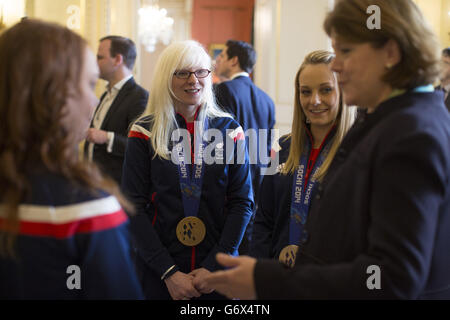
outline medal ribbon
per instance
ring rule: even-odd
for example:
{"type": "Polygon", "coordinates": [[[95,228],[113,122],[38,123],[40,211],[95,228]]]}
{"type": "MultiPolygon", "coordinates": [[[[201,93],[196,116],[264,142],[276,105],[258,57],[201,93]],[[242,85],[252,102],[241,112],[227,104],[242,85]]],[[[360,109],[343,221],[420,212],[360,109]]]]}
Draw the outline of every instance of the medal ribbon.
{"type": "Polygon", "coordinates": [[[311,201],[311,196],[316,186],[316,182],[314,179],[314,175],[324,161],[329,151],[331,145],[329,142],[323,147],[309,176],[308,183],[304,189],[305,176],[307,172],[308,160],[308,155],[310,154],[311,146],[308,140],[307,146],[301,157],[299,166],[296,170],[293,179],[289,227],[289,245],[298,245],[299,243],[306,235],[304,231],[304,226],[306,223],[311,201]]]}
{"type": "Polygon", "coordinates": [[[203,153],[206,143],[202,137],[202,133],[208,129],[208,119],[206,116],[205,118],[203,130],[198,129],[198,121],[195,122],[194,139],[194,153],[195,151],[193,170],[193,174],[191,174],[190,166],[186,165],[186,159],[192,155],[186,155],[184,149],[180,143],[175,146],[175,152],[178,159],[178,166],[180,187],[182,195],[182,199],[185,217],[193,216],[197,216],[199,207],[201,194],[204,171],[203,158],[203,153]]]}

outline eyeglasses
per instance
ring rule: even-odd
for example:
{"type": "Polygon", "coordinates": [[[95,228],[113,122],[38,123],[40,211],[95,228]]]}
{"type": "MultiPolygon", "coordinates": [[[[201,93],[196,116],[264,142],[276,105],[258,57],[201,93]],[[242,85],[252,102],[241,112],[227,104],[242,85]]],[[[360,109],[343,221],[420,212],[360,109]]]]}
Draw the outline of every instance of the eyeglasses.
{"type": "Polygon", "coordinates": [[[211,72],[210,70],[206,69],[200,69],[193,72],[192,72],[185,70],[180,70],[175,72],[174,74],[177,78],[182,79],[188,79],[193,73],[198,79],[202,78],[206,78],[211,72]]]}

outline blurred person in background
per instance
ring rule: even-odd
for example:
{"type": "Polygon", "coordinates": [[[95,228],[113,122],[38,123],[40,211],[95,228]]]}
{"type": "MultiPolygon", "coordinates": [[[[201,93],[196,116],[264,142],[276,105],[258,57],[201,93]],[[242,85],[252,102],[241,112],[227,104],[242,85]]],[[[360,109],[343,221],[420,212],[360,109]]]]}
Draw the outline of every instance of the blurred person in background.
{"type": "MultiPolygon", "coordinates": [[[[256,62],[257,56],[256,52],[250,44],[243,41],[228,40],[225,47],[216,59],[215,73],[220,77],[226,80],[215,86],[215,92],[218,103],[223,109],[234,116],[248,136],[247,145],[250,157],[250,165],[252,177],[252,181],[255,204],[258,204],[258,199],[259,191],[263,176],[261,172],[267,164],[264,160],[269,159],[272,142],[272,130],[275,124],[275,106],[273,101],[265,92],[255,85],[250,77],[256,62]],[[249,134],[250,128],[256,135],[249,134]]],[[[251,239],[254,214],[248,225],[243,241],[239,249],[239,254],[248,254],[251,239]]]]}
{"type": "Polygon", "coordinates": [[[444,98],[445,104],[448,110],[450,111],[450,94],[449,96],[450,88],[450,46],[449,48],[445,48],[442,52],[442,58],[441,62],[442,64],[442,68],[440,78],[440,85],[435,89],[439,90],[442,90],[444,93],[444,98]]]}
{"type": "Polygon", "coordinates": [[[78,158],[78,145],[86,136],[94,109],[98,102],[94,91],[99,73],[94,54],[88,47],[86,41],[69,29],[53,24],[27,19],[0,34],[0,113],[4,119],[0,125],[0,299],[139,299],[143,297],[131,258],[127,217],[121,206],[130,207],[121,195],[116,184],[111,180],[103,178],[95,165],[80,162],[78,158]]]}

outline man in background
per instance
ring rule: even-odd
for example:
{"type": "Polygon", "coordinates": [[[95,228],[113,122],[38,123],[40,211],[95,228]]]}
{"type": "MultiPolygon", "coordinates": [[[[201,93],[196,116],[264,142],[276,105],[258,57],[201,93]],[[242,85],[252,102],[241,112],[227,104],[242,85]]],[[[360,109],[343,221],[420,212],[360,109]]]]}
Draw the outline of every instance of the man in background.
{"type": "MultiPolygon", "coordinates": [[[[230,79],[215,86],[216,97],[219,104],[224,110],[232,114],[246,132],[249,129],[254,129],[256,133],[257,141],[253,141],[253,144],[247,143],[250,159],[256,159],[257,163],[251,165],[251,170],[255,204],[257,204],[259,188],[262,181],[261,169],[263,165],[261,162],[260,154],[270,157],[271,141],[271,132],[275,123],[275,108],[272,99],[264,92],[253,83],[249,76],[253,69],[256,62],[256,52],[250,44],[242,41],[228,40],[225,48],[216,59],[215,73],[219,78],[230,79]],[[264,150],[259,151],[260,139],[264,139],[264,150]],[[264,137],[259,135],[259,129],[265,129],[267,134],[264,137]]],[[[252,225],[253,217],[249,224],[240,248],[240,254],[246,254],[248,251],[248,243],[251,239],[252,225]]]]}
{"type": "Polygon", "coordinates": [[[108,82],[105,93],[101,97],[100,102],[96,110],[86,139],[85,154],[90,161],[95,161],[106,175],[111,176],[120,186],[128,131],[130,124],[144,112],[148,99],[148,92],[137,84],[133,77],[132,72],[136,59],[136,48],[134,42],[128,38],[117,36],[107,36],[100,40],[97,56],[97,60],[100,71],[100,78],[108,82]]]}
{"type": "Polygon", "coordinates": [[[444,92],[445,105],[450,112],[450,98],[449,94],[450,88],[450,47],[446,48],[442,51],[442,70],[440,78],[441,83],[436,89],[445,91],[444,92]]]}

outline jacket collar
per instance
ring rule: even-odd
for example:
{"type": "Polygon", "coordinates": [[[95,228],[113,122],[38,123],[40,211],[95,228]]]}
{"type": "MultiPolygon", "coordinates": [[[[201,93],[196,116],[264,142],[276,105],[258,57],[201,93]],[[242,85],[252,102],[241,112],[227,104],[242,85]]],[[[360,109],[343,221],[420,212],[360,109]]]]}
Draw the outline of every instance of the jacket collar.
{"type": "Polygon", "coordinates": [[[366,113],[362,113],[351,129],[344,138],[341,145],[341,149],[352,149],[354,145],[370,132],[372,128],[392,114],[411,107],[419,103],[423,105],[423,112],[427,112],[427,106],[433,106],[440,103],[443,103],[443,91],[425,92],[417,92],[407,91],[405,94],[398,96],[392,98],[384,101],[376,108],[374,112],[370,114],[366,113]]]}
{"type": "MultiPolygon", "coordinates": [[[[111,91],[115,90],[116,91],[120,91],[125,84],[132,78],[133,78],[133,75],[131,73],[130,75],[125,77],[114,85],[111,89],[111,91]]],[[[107,84],[106,89],[106,91],[109,91],[109,87],[107,84]]]]}
{"type": "MultiPolygon", "coordinates": [[[[333,125],[330,129],[329,131],[322,142],[319,148],[319,150],[322,150],[325,145],[333,138],[336,132],[336,125],[333,125]]],[[[314,142],[312,134],[309,125],[308,125],[306,126],[305,127],[305,131],[308,138],[309,143],[311,147],[311,150],[314,143],[314,142]]]]}
{"type": "Polygon", "coordinates": [[[239,72],[234,74],[230,77],[230,80],[234,80],[235,78],[242,77],[249,77],[249,74],[247,72],[241,71],[243,72],[239,72]]]}
{"type": "MultiPolygon", "coordinates": [[[[384,101],[377,107],[373,113],[363,115],[361,122],[365,122],[367,126],[372,127],[386,117],[391,114],[410,107],[420,101],[424,101],[425,105],[430,105],[430,101],[434,101],[437,103],[443,100],[443,91],[425,92],[418,92],[408,91],[403,94],[389,99],[384,101]]],[[[423,112],[426,112],[425,108],[423,112]]]]}
{"type": "MultiPolygon", "coordinates": [[[[176,118],[177,122],[180,127],[187,127],[187,125],[188,121],[186,119],[182,114],[177,112],[176,114],[176,118]]],[[[202,105],[198,106],[194,116],[194,120],[195,122],[198,118],[200,109],[201,109],[201,106],[202,105]]]]}
{"type": "MultiPolygon", "coordinates": [[[[132,77],[126,81],[121,88],[116,97],[111,105],[109,110],[105,116],[105,117],[102,124],[102,128],[104,128],[109,120],[115,113],[114,109],[118,108],[127,95],[129,90],[132,89],[135,84],[133,77],[132,77]]],[[[102,99],[106,96],[104,95],[103,94],[102,99]]],[[[101,103],[100,101],[99,105],[99,107],[101,103]]]]}

